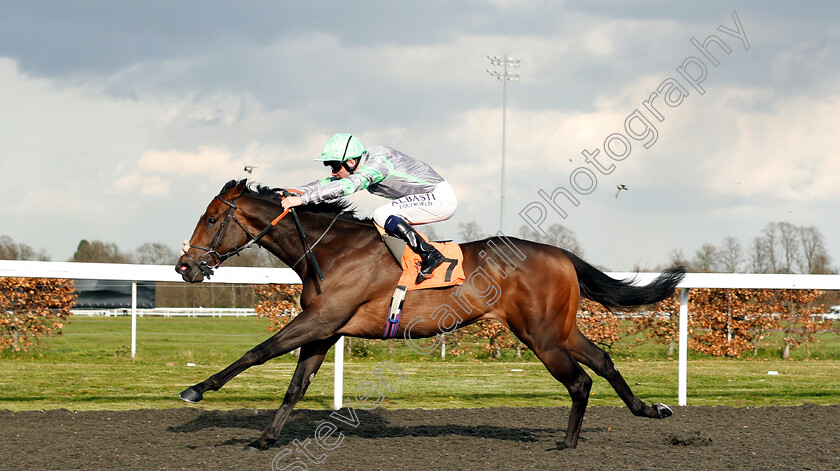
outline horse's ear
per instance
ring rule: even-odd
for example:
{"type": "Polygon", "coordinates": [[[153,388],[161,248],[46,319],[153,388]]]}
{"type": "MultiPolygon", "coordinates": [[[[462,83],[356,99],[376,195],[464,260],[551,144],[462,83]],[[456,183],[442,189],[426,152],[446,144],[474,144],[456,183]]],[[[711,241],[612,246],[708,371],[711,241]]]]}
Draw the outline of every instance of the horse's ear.
{"type": "Polygon", "coordinates": [[[220,195],[228,191],[232,188],[238,184],[235,180],[229,180],[224,186],[219,193],[220,195]]]}

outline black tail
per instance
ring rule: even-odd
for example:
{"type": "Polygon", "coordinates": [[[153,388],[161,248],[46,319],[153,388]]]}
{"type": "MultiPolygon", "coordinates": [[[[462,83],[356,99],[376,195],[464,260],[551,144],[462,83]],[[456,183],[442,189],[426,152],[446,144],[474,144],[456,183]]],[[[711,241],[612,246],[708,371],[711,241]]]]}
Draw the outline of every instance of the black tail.
{"type": "Polygon", "coordinates": [[[580,290],[582,296],[597,302],[608,308],[612,308],[647,305],[661,301],[673,295],[674,290],[685,275],[685,267],[679,266],[664,270],[659,276],[646,286],[633,286],[634,279],[615,280],[570,252],[564,250],[564,252],[572,262],[577,273],[580,290]]]}

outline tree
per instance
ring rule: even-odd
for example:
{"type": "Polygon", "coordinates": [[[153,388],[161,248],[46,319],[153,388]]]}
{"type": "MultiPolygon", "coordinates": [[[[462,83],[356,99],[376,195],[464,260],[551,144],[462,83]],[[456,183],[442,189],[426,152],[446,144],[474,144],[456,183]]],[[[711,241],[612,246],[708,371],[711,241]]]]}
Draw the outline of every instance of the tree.
{"type": "Polygon", "coordinates": [[[695,252],[694,258],[692,262],[692,268],[697,271],[707,273],[714,272],[718,263],[718,253],[717,248],[710,244],[703,244],[701,248],[695,252]]]}
{"type": "Polygon", "coordinates": [[[781,273],[793,273],[794,266],[799,258],[799,228],[787,222],[776,223],[779,230],[779,240],[783,256],[782,260],[783,264],[781,273]]]}
{"type": "Polygon", "coordinates": [[[36,251],[29,246],[23,243],[15,243],[13,239],[6,235],[0,236],[0,260],[29,260],[48,261],[49,257],[44,251],[43,249],[36,251]]]}
{"type": "Polygon", "coordinates": [[[579,304],[579,313],[577,319],[579,329],[590,341],[610,352],[618,341],[622,338],[621,322],[616,316],[614,312],[598,303],[581,297],[579,304]]]}
{"type": "Polygon", "coordinates": [[[268,317],[271,321],[273,325],[269,327],[269,331],[280,330],[293,319],[292,318],[300,311],[300,295],[302,291],[302,285],[290,285],[271,284],[267,285],[254,285],[254,293],[258,300],[254,308],[257,314],[260,316],[268,317]]]}
{"type": "Polygon", "coordinates": [[[522,225],[519,230],[519,234],[523,239],[563,248],[579,256],[583,256],[583,248],[576,238],[576,236],[573,231],[555,222],[545,232],[547,236],[542,236],[527,225],[522,225]]]}
{"type": "Polygon", "coordinates": [[[781,322],[784,334],[782,359],[790,359],[790,349],[804,345],[808,349],[808,344],[816,342],[815,334],[829,326],[831,322],[817,322],[812,315],[823,312],[823,307],[813,305],[824,293],[818,290],[777,290],[775,294],[778,304],[781,308],[782,316],[781,322]]]}
{"type": "MultiPolygon", "coordinates": [[[[633,322],[636,332],[645,334],[647,338],[655,340],[658,343],[668,343],[667,357],[671,358],[673,357],[679,333],[679,319],[680,293],[676,292],[673,296],[658,303],[656,309],[648,312],[649,314],[633,318],[633,322]]],[[[689,336],[691,336],[691,331],[688,332],[689,336]]]]}
{"type": "Polygon", "coordinates": [[[799,265],[802,272],[812,274],[824,274],[831,273],[830,263],[831,259],[826,248],[824,239],[820,231],[815,226],[799,227],[801,246],[802,250],[799,265]]]}
{"type": "Polygon", "coordinates": [[[121,252],[115,243],[108,243],[97,240],[90,242],[84,239],[81,240],[71,261],[76,262],[114,263],[131,263],[131,256],[121,252]]]}
{"type": "Polygon", "coordinates": [[[690,317],[690,325],[694,326],[695,334],[689,339],[689,344],[694,350],[716,356],[725,356],[738,357],[744,352],[755,347],[753,342],[758,336],[757,326],[762,326],[760,330],[766,330],[767,322],[772,322],[772,314],[776,309],[769,290],[719,289],[695,289],[691,291],[689,312],[696,313],[690,317]]]}
{"type": "Polygon", "coordinates": [[[478,337],[488,339],[488,343],[482,346],[487,353],[491,354],[495,359],[502,359],[502,349],[515,347],[519,344],[518,340],[506,326],[495,320],[482,320],[475,324],[479,330],[474,335],[478,337]]]}
{"type": "Polygon", "coordinates": [[[689,267],[690,263],[684,253],[683,249],[679,248],[675,248],[670,251],[668,255],[669,261],[669,267],[680,266],[689,267]]]}
{"type": "Polygon", "coordinates": [[[722,271],[730,273],[734,273],[738,272],[743,256],[740,242],[735,237],[725,237],[717,250],[719,264],[722,271]]]}
{"type": "Polygon", "coordinates": [[[430,241],[438,241],[442,239],[437,233],[435,226],[432,224],[425,224],[416,228],[420,232],[430,241]]]}
{"type": "Polygon", "coordinates": [[[759,236],[757,236],[752,239],[752,244],[750,247],[749,257],[751,266],[751,271],[754,273],[767,273],[769,269],[768,264],[768,252],[767,243],[765,239],[759,236]]]}
{"type": "Polygon", "coordinates": [[[148,242],[141,245],[136,251],[136,258],[139,264],[162,265],[174,265],[178,259],[178,255],[167,245],[160,243],[152,243],[148,242]]]}
{"type": "Polygon", "coordinates": [[[26,351],[33,347],[37,338],[52,335],[60,335],[64,320],[71,314],[70,309],[74,306],[77,295],[73,281],[62,279],[26,278],[0,277],[0,350],[26,351]]]}
{"type": "Polygon", "coordinates": [[[831,258],[825,245],[823,236],[815,226],[798,226],[785,222],[771,222],[766,225],[761,235],[754,238],[752,244],[749,257],[752,271],[758,273],[793,273],[795,269],[803,273],[832,273],[831,258]]]}
{"type": "Polygon", "coordinates": [[[486,237],[486,236],[482,231],[481,227],[476,221],[472,221],[467,223],[458,223],[458,234],[462,242],[469,242],[482,239],[486,237]]]}

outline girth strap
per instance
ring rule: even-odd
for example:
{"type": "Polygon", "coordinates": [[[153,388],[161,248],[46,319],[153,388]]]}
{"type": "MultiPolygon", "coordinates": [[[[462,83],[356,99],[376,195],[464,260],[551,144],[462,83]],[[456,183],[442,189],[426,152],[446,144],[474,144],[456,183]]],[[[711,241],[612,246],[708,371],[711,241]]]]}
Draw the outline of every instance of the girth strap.
{"type": "Polygon", "coordinates": [[[387,339],[396,337],[399,325],[402,310],[406,292],[407,286],[403,285],[398,285],[394,292],[390,306],[384,335],[382,339],[387,339]]]}

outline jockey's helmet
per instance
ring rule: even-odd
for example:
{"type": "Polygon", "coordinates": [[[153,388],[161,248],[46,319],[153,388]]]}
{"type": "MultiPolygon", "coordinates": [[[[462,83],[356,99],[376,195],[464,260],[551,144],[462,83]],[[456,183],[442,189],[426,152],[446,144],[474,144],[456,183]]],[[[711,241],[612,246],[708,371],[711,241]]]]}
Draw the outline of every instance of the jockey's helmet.
{"type": "Polygon", "coordinates": [[[362,156],[366,151],[360,140],[352,135],[347,133],[338,133],[330,137],[326,143],[320,156],[314,160],[321,161],[344,161],[362,156]]]}

